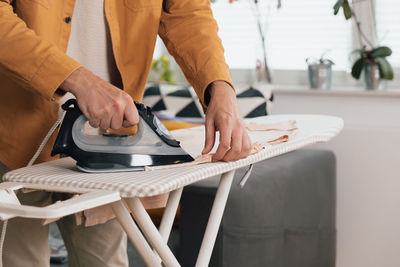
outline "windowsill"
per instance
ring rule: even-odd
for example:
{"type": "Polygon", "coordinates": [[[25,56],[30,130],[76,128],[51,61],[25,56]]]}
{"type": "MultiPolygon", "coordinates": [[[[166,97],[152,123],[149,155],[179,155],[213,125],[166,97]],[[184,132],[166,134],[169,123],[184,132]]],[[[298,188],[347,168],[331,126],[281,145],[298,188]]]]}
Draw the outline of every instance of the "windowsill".
{"type": "Polygon", "coordinates": [[[321,95],[328,96],[326,95],[338,96],[361,97],[400,97],[400,89],[372,90],[366,90],[360,87],[334,87],[331,89],[311,89],[305,86],[287,85],[274,85],[272,90],[274,94],[289,95],[321,95]]]}

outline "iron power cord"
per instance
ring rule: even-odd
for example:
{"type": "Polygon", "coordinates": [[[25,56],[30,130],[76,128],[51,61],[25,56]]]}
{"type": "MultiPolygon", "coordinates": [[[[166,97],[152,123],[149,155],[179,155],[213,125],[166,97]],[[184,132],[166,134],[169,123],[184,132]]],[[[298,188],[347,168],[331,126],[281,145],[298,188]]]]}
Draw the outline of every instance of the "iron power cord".
{"type": "MultiPolygon", "coordinates": [[[[65,115],[65,111],[61,109],[60,108],[60,113],[57,120],[50,129],[38,148],[33,156],[27,165],[28,166],[32,166],[35,161],[42,151],[45,145],[57,127],[59,126],[65,115]]],[[[8,220],[5,220],[2,227],[0,239],[0,267],[3,267],[3,247],[7,228],[8,220]]]]}

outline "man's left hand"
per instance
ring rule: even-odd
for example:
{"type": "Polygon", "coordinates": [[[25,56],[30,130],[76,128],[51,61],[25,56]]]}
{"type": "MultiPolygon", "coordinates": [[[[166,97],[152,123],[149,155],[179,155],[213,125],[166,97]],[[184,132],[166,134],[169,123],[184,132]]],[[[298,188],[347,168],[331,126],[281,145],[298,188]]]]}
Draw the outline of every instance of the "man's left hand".
{"type": "Polygon", "coordinates": [[[215,142],[215,135],[216,131],[219,131],[219,145],[213,157],[213,161],[233,161],[247,157],[249,155],[251,148],[251,141],[243,124],[243,122],[239,114],[235,92],[229,84],[223,81],[214,81],[209,88],[210,100],[206,114],[206,118],[205,127],[206,131],[205,144],[202,154],[206,154],[210,152],[214,146],[215,142]]]}

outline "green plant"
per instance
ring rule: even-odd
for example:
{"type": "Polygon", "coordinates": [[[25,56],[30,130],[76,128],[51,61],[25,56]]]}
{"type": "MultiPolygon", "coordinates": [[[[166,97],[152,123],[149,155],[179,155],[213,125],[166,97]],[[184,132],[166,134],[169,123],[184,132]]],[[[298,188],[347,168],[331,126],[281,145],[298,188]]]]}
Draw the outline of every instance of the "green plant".
{"type": "Polygon", "coordinates": [[[172,76],[173,76],[173,72],[170,67],[170,60],[168,56],[169,55],[162,54],[158,59],[154,59],[152,62],[151,67],[151,71],[154,73],[158,76],[157,81],[158,82],[163,82],[163,81],[171,84],[175,84],[175,82],[172,76]]]}
{"type": "Polygon", "coordinates": [[[362,70],[369,64],[377,64],[379,71],[381,79],[392,80],[393,78],[393,70],[390,64],[385,57],[392,55],[392,51],[389,47],[381,46],[370,50],[360,49],[355,50],[351,53],[356,53],[360,56],[355,62],[352,67],[351,75],[355,78],[359,80],[362,70]]]}
{"type": "MultiPolygon", "coordinates": [[[[379,69],[380,79],[393,80],[393,71],[392,67],[386,58],[392,54],[392,50],[388,47],[384,46],[374,47],[373,43],[367,37],[362,30],[360,21],[358,19],[356,14],[349,1],[350,0],[337,0],[333,8],[334,10],[334,15],[337,15],[341,7],[343,9],[343,13],[346,20],[352,18],[355,23],[360,43],[361,49],[357,49],[352,52],[352,54],[358,54],[359,57],[355,61],[352,67],[351,75],[356,79],[359,79],[361,74],[363,70],[365,70],[367,65],[372,64],[376,64],[379,69]],[[367,45],[372,48],[367,50],[367,45]]],[[[354,6],[355,2],[352,3],[354,6]]]]}

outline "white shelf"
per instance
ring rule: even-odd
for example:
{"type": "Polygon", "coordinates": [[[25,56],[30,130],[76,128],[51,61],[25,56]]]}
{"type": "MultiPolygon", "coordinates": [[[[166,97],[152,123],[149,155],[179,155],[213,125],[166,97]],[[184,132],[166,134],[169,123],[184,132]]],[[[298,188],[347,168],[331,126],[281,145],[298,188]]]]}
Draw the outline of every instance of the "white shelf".
{"type": "Polygon", "coordinates": [[[273,91],[274,94],[287,95],[305,95],[316,96],[321,95],[326,96],[330,95],[335,96],[363,97],[388,97],[392,98],[395,97],[400,98],[400,88],[396,90],[397,89],[379,90],[366,90],[362,88],[353,87],[353,88],[349,87],[337,88],[327,90],[325,89],[313,89],[307,88],[303,86],[274,86],[273,91]]]}

